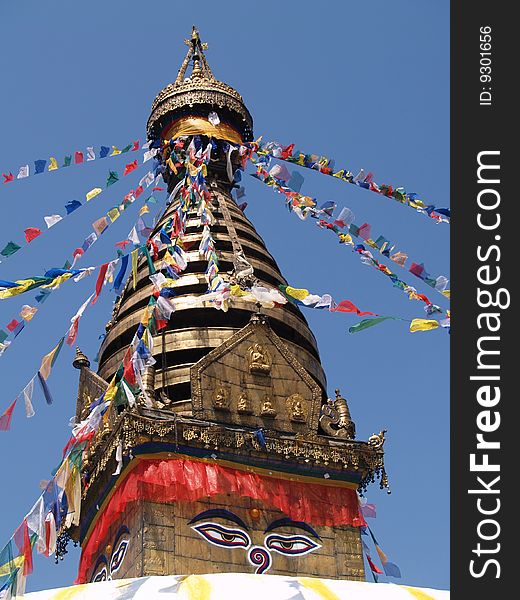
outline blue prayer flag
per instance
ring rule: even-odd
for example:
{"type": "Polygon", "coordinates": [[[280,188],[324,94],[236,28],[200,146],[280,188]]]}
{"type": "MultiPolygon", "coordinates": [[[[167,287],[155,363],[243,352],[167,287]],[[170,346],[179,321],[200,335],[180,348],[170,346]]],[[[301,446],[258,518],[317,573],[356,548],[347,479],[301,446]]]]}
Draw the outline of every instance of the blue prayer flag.
{"type": "Polygon", "coordinates": [[[36,160],[35,163],[35,174],[41,173],[44,172],[46,163],[48,161],[44,160],[36,160]]]}
{"type": "Polygon", "coordinates": [[[74,200],[68,201],[65,207],[68,215],[71,213],[82,205],[80,201],[74,200]]]}
{"type": "Polygon", "coordinates": [[[109,147],[101,146],[99,155],[101,159],[102,158],[106,157],[109,153],[110,152],[110,148],[109,147]]]}

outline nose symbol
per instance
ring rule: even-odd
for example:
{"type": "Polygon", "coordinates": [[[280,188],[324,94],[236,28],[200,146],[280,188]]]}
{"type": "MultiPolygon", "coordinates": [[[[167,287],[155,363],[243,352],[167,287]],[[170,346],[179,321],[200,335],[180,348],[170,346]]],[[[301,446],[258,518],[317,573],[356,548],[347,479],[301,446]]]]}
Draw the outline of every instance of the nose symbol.
{"type": "Polygon", "coordinates": [[[251,548],[248,554],[248,558],[250,563],[254,566],[256,566],[255,574],[261,574],[265,572],[270,568],[271,564],[271,557],[269,552],[264,548],[256,546],[251,548]]]}

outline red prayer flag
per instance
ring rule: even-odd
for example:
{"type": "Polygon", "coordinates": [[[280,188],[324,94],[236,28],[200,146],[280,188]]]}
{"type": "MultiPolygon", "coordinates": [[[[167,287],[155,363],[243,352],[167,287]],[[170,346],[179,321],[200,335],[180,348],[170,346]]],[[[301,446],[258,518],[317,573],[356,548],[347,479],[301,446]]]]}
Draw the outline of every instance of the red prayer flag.
{"type": "Polygon", "coordinates": [[[165,188],[159,187],[158,188],[157,186],[152,188],[152,191],[164,191],[165,188]]]}
{"type": "Polygon", "coordinates": [[[106,264],[101,265],[98,277],[96,284],[96,293],[94,298],[91,303],[93,305],[97,300],[101,291],[106,273],[108,267],[108,263],[104,263],[106,264]]]}
{"type": "Polygon", "coordinates": [[[18,320],[14,319],[6,325],[6,328],[11,332],[20,324],[18,320]]]}
{"type": "Polygon", "coordinates": [[[360,311],[351,301],[345,300],[339,303],[335,308],[331,308],[331,312],[354,312],[360,316],[369,315],[378,316],[374,313],[367,311],[360,311]]]}
{"type": "Polygon", "coordinates": [[[75,343],[77,336],[79,324],[79,318],[73,322],[67,334],[65,341],[67,345],[71,346],[75,343]]]}
{"type": "Polygon", "coordinates": [[[29,243],[37,237],[42,233],[40,229],[34,227],[30,227],[24,230],[25,236],[27,243],[29,243]]]}
{"type": "Polygon", "coordinates": [[[7,409],[0,418],[0,431],[9,431],[12,418],[12,414],[16,405],[17,399],[15,399],[11,405],[7,409]]]}
{"type": "Polygon", "coordinates": [[[125,354],[124,361],[124,368],[123,377],[128,384],[135,387],[136,381],[134,367],[132,361],[132,350],[130,346],[125,354]]]}
{"type": "Polygon", "coordinates": [[[136,169],[137,169],[138,165],[138,163],[137,158],[136,160],[130,163],[125,166],[124,174],[125,176],[136,169]]]}
{"type": "Polygon", "coordinates": [[[135,151],[139,150],[140,144],[140,142],[141,141],[137,140],[133,142],[133,146],[131,150],[134,151],[135,151]]]}
{"type": "Polygon", "coordinates": [[[18,528],[14,534],[13,539],[21,555],[24,555],[23,570],[23,575],[26,576],[33,572],[32,549],[27,520],[25,518],[23,522],[18,528]]]}
{"type": "Polygon", "coordinates": [[[83,152],[79,151],[76,151],[75,154],[75,164],[78,164],[83,163],[84,159],[84,157],[83,152]]]}
{"type": "Polygon", "coordinates": [[[73,257],[75,258],[84,254],[84,250],[83,249],[78,247],[78,248],[75,249],[73,253],[73,257]]]}
{"type": "Polygon", "coordinates": [[[130,242],[130,240],[125,240],[117,242],[114,245],[124,250],[126,247],[130,242]]]}
{"type": "Polygon", "coordinates": [[[366,555],[366,557],[372,571],[377,574],[383,574],[383,570],[382,572],[373,562],[370,556],[366,555]]]}
{"type": "Polygon", "coordinates": [[[286,159],[293,154],[292,153],[292,152],[295,146],[295,144],[294,143],[282,149],[281,159],[286,159]]]}
{"type": "Polygon", "coordinates": [[[137,198],[143,193],[144,189],[142,186],[138,186],[134,192],[135,199],[136,198],[137,198]]]}
{"type": "Polygon", "coordinates": [[[366,223],[365,223],[359,227],[358,235],[363,239],[366,240],[370,239],[371,229],[371,228],[370,224],[366,223]]]}
{"type": "Polygon", "coordinates": [[[10,172],[9,174],[3,173],[2,175],[4,178],[4,182],[2,183],[7,183],[13,181],[14,179],[14,175],[10,172]]]}

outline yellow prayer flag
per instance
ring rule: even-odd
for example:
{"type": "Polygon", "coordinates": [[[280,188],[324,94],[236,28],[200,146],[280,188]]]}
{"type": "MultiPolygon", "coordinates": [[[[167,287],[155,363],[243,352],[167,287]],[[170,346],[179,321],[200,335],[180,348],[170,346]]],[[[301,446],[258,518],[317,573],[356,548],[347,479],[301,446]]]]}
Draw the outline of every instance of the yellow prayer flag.
{"type": "Polygon", "coordinates": [[[112,148],[113,152],[109,155],[111,156],[114,156],[120,154],[121,154],[121,150],[119,150],[116,146],[112,146],[112,148]]]}
{"type": "Polygon", "coordinates": [[[137,276],[138,254],[138,249],[137,249],[133,251],[132,250],[131,257],[132,267],[133,287],[134,291],[136,289],[137,281],[137,276]]]}
{"type": "Polygon", "coordinates": [[[64,341],[64,338],[61,339],[53,350],[43,357],[42,360],[39,371],[43,379],[47,380],[50,374],[53,365],[60,351],[64,341]]]}
{"type": "Polygon", "coordinates": [[[59,168],[58,163],[55,157],[50,157],[49,162],[48,171],[50,171],[55,170],[59,168]]]}
{"type": "Polygon", "coordinates": [[[94,188],[86,194],[86,198],[87,202],[91,200],[93,198],[103,192],[102,188],[94,188]]]}
{"type": "Polygon", "coordinates": [[[432,320],[416,318],[417,319],[413,319],[410,325],[410,332],[423,331],[427,331],[435,329],[439,327],[439,322],[435,320],[432,320]]]}
{"type": "Polygon", "coordinates": [[[141,217],[144,214],[149,213],[150,211],[149,207],[146,205],[145,205],[140,209],[139,214],[141,217]]]}
{"type": "Polygon", "coordinates": [[[449,299],[450,299],[450,290],[444,290],[442,293],[443,295],[449,299]]]}
{"type": "Polygon", "coordinates": [[[231,291],[231,295],[234,296],[238,296],[238,297],[250,295],[250,293],[242,290],[241,289],[239,285],[231,285],[230,289],[231,291]]]}
{"type": "Polygon", "coordinates": [[[54,278],[52,282],[48,284],[41,286],[44,288],[48,288],[54,290],[58,288],[64,282],[69,279],[73,276],[73,273],[66,273],[61,275],[54,278]]]}
{"type": "Polygon", "coordinates": [[[27,291],[35,282],[35,281],[31,279],[25,280],[17,280],[14,282],[18,284],[18,287],[10,288],[0,291],[0,299],[4,299],[21,294],[27,291]]]}
{"type": "Polygon", "coordinates": [[[288,285],[285,291],[288,294],[294,298],[303,301],[308,295],[309,297],[309,291],[305,289],[300,289],[294,288],[288,285]]]}
{"type": "Polygon", "coordinates": [[[114,222],[120,216],[120,212],[118,208],[111,208],[107,213],[108,217],[110,218],[111,222],[114,222]]]}

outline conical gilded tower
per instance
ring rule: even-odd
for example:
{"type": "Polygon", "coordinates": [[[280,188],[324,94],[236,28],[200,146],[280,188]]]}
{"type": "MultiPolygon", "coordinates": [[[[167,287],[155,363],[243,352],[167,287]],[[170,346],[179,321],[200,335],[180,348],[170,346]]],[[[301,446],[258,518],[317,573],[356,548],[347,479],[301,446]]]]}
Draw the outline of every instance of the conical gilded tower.
{"type": "Polygon", "coordinates": [[[243,572],[317,576],[364,580],[360,531],[364,523],[356,493],[378,475],[386,486],[383,459],[384,432],[365,442],[355,440],[355,428],[345,399],[337,389],[334,399],[328,399],[326,380],[313,334],[299,308],[290,302],[278,303],[268,293],[288,284],[255,228],[231,195],[253,135],[253,121],[239,93],[215,78],[206,60],[203,43],[194,27],[178,77],[156,96],[148,123],[148,136],[170,195],[169,205],[149,236],[151,252],[137,260],[136,277],[130,277],[115,307],[99,352],[99,372],[92,372],[88,358],[79,351],[73,365],[81,371],[76,418],[83,419],[123,365],[150,298],[151,282],[163,277],[165,250],[153,244],[164,232],[181,231],[182,269],[177,262],[174,304],[167,323],[150,336],[153,360],[149,360],[133,402],[109,413],[92,442],[86,462],[80,527],[69,533],[83,546],[78,582],[149,575],[224,572],[243,572]],[[183,178],[175,161],[179,144],[197,153],[209,148],[205,171],[210,226],[197,206],[188,206],[181,225],[178,220],[183,178]],[[224,305],[212,302],[209,260],[200,250],[209,229],[218,263],[219,289],[233,290],[232,301],[224,305]]]}

